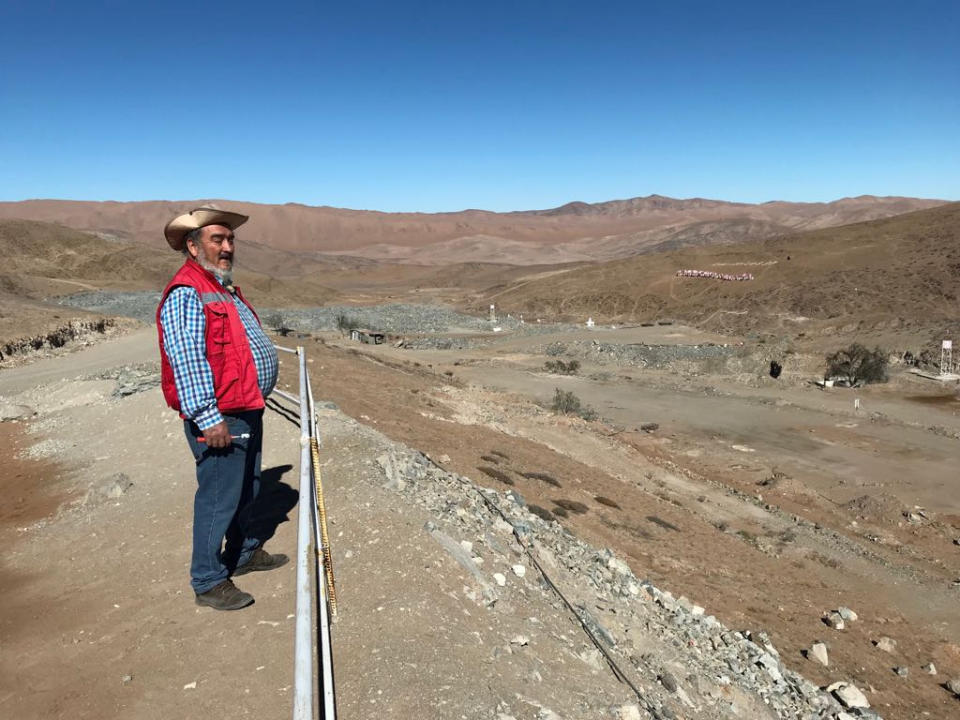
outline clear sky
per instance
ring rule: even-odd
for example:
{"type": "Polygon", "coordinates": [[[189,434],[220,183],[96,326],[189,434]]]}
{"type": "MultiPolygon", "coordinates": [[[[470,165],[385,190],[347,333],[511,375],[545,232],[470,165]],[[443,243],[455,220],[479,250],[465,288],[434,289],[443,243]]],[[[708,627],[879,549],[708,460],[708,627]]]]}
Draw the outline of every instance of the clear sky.
{"type": "Polygon", "coordinates": [[[960,2],[851,1],[759,2],[447,1],[427,2],[181,2],[0,0],[0,199],[53,198],[120,200],[219,198],[388,210],[529,209],[653,194],[757,202],[770,200],[819,201],[867,193],[960,199],[960,2]]]}

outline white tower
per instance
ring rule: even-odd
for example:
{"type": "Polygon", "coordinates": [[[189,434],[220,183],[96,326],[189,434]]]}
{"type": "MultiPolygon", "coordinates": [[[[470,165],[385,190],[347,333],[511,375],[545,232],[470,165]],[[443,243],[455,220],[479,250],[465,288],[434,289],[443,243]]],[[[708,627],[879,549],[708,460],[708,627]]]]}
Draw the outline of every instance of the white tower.
{"type": "Polygon", "coordinates": [[[941,353],[940,372],[941,375],[945,375],[953,372],[952,350],[952,340],[943,340],[942,343],[941,353]]]}
{"type": "Polygon", "coordinates": [[[495,305],[491,303],[489,311],[489,319],[491,323],[495,323],[496,321],[495,305]]]}

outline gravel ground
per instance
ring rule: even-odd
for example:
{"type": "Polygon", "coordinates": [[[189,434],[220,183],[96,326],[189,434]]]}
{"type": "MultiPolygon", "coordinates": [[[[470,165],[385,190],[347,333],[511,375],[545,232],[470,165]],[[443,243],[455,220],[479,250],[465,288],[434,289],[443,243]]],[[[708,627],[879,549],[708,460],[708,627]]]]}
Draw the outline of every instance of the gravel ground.
{"type": "Polygon", "coordinates": [[[160,292],[146,291],[127,292],[99,291],[91,291],[68,296],[58,299],[59,304],[83,309],[104,314],[131,317],[149,323],[153,323],[160,296],[160,292]]]}
{"type": "MultiPolygon", "coordinates": [[[[488,319],[463,314],[440,305],[388,304],[368,307],[348,306],[328,306],[304,309],[258,307],[258,313],[265,321],[273,315],[280,315],[287,326],[296,330],[312,332],[336,330],[336,318],[342,314],[358,322],[360,326],[380,331],[396,333],[473,332],[490,330],[491,326],[488,319]]],[[[131,317],[149,323],[153,323],[160,296],[159,292],[128,292],[94,291],[72,295],[59,300],[60,304],[108,314],[131,317]]],[[[498,322],[499,326],[512,329],[519,325],[518,321],[508,318],[498,322]]]]}

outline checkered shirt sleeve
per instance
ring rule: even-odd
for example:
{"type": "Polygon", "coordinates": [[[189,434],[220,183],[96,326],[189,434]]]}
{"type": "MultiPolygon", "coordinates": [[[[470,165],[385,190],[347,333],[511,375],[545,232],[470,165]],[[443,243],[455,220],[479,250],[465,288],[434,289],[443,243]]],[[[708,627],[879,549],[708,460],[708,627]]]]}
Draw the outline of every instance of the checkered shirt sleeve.
{"type": "Polygon", "coordinates": [[[224,420],[216,404],[213,373],[206,358],[205,319],[202,303],[196,290],[192,287],[180,286],[170,292],[161,309],[161,318],[164,340],[164,348],[172,369],[182,414],[194,421],[202,431],[224,420]]]}

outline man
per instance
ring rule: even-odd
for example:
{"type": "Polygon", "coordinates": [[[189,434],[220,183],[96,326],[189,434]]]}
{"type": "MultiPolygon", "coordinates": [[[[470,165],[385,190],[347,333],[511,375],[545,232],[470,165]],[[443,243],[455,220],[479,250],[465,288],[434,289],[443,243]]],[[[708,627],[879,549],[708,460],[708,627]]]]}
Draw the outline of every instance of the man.
{"type": "Polygon", "coordinates": [[[278,365],[276,350],[262,330],[256,313],[231,281],[236,242],[234,233],[249,217],[205,205],[172,219],[163,230],[170,247],[183,253],[186,260],[162,294],[157,312],[162,388],[166,402],[183,417],[186,437],[196,462],[197,488],[194,505],[191,581],[197,604],[221,610],[236,610],[252,604],[255,598],[235,587],[230,576],[273,569],[288,562],[286,555],[266,553],[255,533],[254,503],[260,489],[263,401],[276,385],[278,365]]]}

